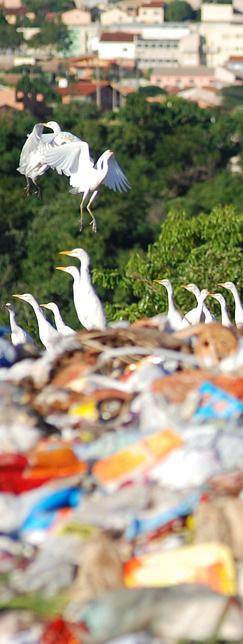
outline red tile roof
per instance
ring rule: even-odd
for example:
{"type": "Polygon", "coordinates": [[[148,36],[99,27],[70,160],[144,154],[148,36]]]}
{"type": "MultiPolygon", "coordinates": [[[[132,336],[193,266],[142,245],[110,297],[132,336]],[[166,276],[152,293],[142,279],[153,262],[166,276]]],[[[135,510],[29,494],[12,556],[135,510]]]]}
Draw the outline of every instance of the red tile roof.
{"type": "Polygon", "coordinates": [[[163,2],[159,0],[151,0],[151,2],[145,2],[138,7],[138,9],[143,8],[162,8],[164,6],[164,2],[163,2]]]}
{"type": "Polygon", "coordinates": [[[100,41],[103,42],[133,42],[136,36],[136,35],[132,33],[118,32],[104,32],[101,34],[100,41]]]}
{"type": "MultiPolygon", "coordinates": [[[[96,89],[97,83],[89,82],[85,81],[81,81],[64,88],[57,87],[58,94],[62,96],[87,96],[91,94],[95,93],[96,89]]],[[[99,81],[99,86],[101,89],[109,86],[108,81],[99,81]]]]}
{"type": "Polygon", "coordinates": [[[1,6],[1,9],[6,16],[18,16],[25,15],[28,11],[26,7],[27,6],[23,6],[14,8],[7,8],[3,6],[1,6]]]}
{"type": "Polygon", "coordinates": [[[243,56],[230,56],[228,60],[234,62],[243,62],[243,56]]]}

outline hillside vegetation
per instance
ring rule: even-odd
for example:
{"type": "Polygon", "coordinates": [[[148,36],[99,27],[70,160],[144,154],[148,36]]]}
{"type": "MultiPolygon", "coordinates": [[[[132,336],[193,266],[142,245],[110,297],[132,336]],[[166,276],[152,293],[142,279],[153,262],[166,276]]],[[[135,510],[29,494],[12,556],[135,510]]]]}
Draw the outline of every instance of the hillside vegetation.
{"type": "MultiPolygon", "coordinates": [[[[57,106],[52,118],[58,121],[63,128],[71,131],[90,143],[94,159],[107,148],[113,149],[132,186],[131,191],[125,194],[114,193],[103,187],[94,206],[98,228],[97,235],[93,234],[88,224],[89,216],[85,216],[85,227],[81,234],[78,227],[80,198],[68,194],[68,179],[51,172],[41,178],[42,198],[38,199],[35,194],[27,199],[24,192],[25,179],[16,172],[20,152],[27,134],[35,124],[32,116],[21,113],[8,113],[0,118],[0,208],[1,303],[8,301],[13,293],[31,292],[42,302],[53,300],[60,304],[67,323],[78,326],[73,307],[71,278],[55,270],[55,266],[66,260],[57,255],[59,250],[82,246],[90,253],[97,289],[106,305],[109,319],[123,317],[132,319],[164,310],[166,300],[164,290],[153,283],[153,278],[172,278],[179,304],[185,311],[194,305],[191,296],[178,288],[183,282],[194,281],[201,287],[215,289],[218,281],[230,279],[242,287],[241,267],[242,261],[241,247],[243,235],[243,183],[241,173],[232,174],[229,167],[231,157],[242,154],[243,115],[241,111],[230,113],[214,109],[203,110],[179,98],[166,97],[164,104],[149,103],[139,94],[132,94],[124,107],[118,113],[99,114],[94,106],[87,106],[74,103],[68,106],[57,106]]],[[[29,306],[17,303],[19,320],[33,332],[35,321],[29,306]]],[[[6,323],[7,317],[3,309],[0,314],[0,323],[6,323]]]]}

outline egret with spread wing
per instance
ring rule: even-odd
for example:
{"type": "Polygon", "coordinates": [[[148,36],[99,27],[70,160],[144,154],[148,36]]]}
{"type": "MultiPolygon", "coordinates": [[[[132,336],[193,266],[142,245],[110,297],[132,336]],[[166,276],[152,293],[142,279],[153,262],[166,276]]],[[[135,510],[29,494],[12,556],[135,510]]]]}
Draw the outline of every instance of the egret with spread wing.
{"type": "Polygon", "coordinates": [[[83,208],[86,197],[90,197],[86,207],[91,217],[91,223],[93,231],[96,232],[96,221],[91,209],[91,205],[97,195],[99,186],[102,183],[110,189],[116,191],[127,191],[130,187],[129,183],[111,150],[106,150],[99,158],[95,164],[92,158],[91,159],[88,142],[81,141],[68,143],[64,146],[50,149],[44,151],[43,160],[47,165],[54,169],[60,174],[64,174],[70,178],[69,181],[71,188],[70,193],[75,194],[83,193],[82,200],[80,206],[80,230],[82,230],[83,220],[83,208]]]}
{"type": "Polygon", "coordinates": [[[30,192],[30,182],[31,180],[36,187],[36,193],[40,195],[40,189],[36,181],[38,176],[43,175],[49,167],[43,158],[43,154],[46,146],[50,149],[56,146],[60,146],[71,141],[79,141],[80,139],[71,133],[62,131],[60,125],[54,121],[50,121],[46,123],[39,123],[35,125],[31,133],[27,135],[27,138],[22,149],[20,157],[18,171],[26,177],[26,192],[28,196],[30,192]],[[43,133],[43,128],[46,127],[52,129],[52,133],[43,133]]]}

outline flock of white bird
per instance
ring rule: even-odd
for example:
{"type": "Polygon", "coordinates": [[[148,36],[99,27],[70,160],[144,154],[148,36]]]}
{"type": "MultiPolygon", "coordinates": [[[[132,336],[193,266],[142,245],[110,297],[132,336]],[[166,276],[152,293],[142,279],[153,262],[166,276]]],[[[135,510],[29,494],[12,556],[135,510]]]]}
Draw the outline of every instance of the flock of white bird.
{"type": "MultiPolygon", "coordinates": [[[[172,330],[179,330],[188,326],[203,323],[213,322],[215,318],[205,303],[206,297],[211,297],[219,302],[221,309],[221,324],[227,327],[233,326],[228,313],[226,301],[224,297],[221,293],[213,293],[205,289],[200,290],[194,283],[189,283],[181,287],[194,294],[197,301],[197,305],[183,316],[176,307],[174,299],[173,287],[169,279],[165,279],[163,280],[153,280],[166,288],[168,297],[168,307],[167,316],[168,322],[172,330]]],[[[233,282],[228,281],[217,285],[226,289],[232,293],[234,299],[235,309],[235,325],[239,328],[243,326],[243,308],[237,288],[233,282]]]]}
{"type": "MultiPolygon", "coordinates": [[[[86,329],[105,329],[107,325],[103,306],[93,287],[89,268],[90,260],[88,253],[83,248],[76,248],[71,250],[60,251],[59,255],[65,255],[76,258],[80,261],[80,269],[75,265],[55,267],[56,269],[70,274],[73,279],[73,301],[79,322],[86,329]]],[[[195,295],[197,302],[196,306],[183,316],[177,308],[175,304],[172,284],[169,279],[153,280],[166,288],[168,297],[168,309],[166,315],[166,320],[170,329],[174,331],[202,322],[207,323],[211,322],[215,319],[205,303],[206,298],[210,296],[217,300],[221,307],[221,323],[227,327],[232,326],[228,313],[225,299],[221,293],[212,293],[205,289],[201,291],[196,285],[191,283],[182,287],[195,295]]],[[[35,312],[38,328],[40,341],[47,350],[51,349],[54,341],[63,336],[75,334],[77,332],[63,321],[59,308],[56,303],[52,302],[41,304],[29,293],[16,294],[12,296],[30,304],[35,312]],[[43,309],[48,309],[54,314],[55,327],[49,322],[44,313],[43,309]]],[[[15,346],[20,344],[32,342],[30,335],[17,323],[15,311],[13,305],[7,302],[6,307],[10,315],[11,338],[12,342],[15,346]]],[[[234,298],[235,306],[235,324],[238,328],[243,326],[243,309],[236,286],[231,281],[218,284],[231,292],[234,298]]]]}
{"type": "Polygon", "coordinates": [[[83,194],[80,206],[80,231],[83,225],[83,209],[86,199],[89,199],[86,208],[90,215],[92,228],[96,232],[96,220],[91,209],[91,205],[98,193],[98,188],[102,183],[113,191],[127,191],[130,187],[128,180],[117,161],[113,152],[109,149],[104,152],[95,163],[90,154],[89,144],[70,132],[62,131],[58,123],[54,121],[36,124],[26,140],[21,152],[18,171],[26,177],[26,192],[29,196],[32,181],[36,188],[36,192],[40,195],[40,189],[37,183],[38,177],[42,175],[50,168],[56,170],[58,174],[68,176],[72,194],[83,194]],[[52,133],[43,133],[44,126],[51,129],[52,133]]]}
{"type": "MultiPolygon", "coordinates": [[[[90,155],[88,143],[69,132],[62,131],[58,123],[52,120],[47,123],[37,123],[28,136],[21,152],[18,171],[26,177],[26,193],[30,192],[31,182],[39,189],[37,182],[38,177],[44,174],[48,168],[54,169],[60,174],[69,176],[70,192],[83,195],[80,207],[80,230],[83,223],[83,208],[88,197],[87,209],[91,217],[92,228],[96,232],[96,220],[90,208],[98,192],[101,182],[114,191],[127,191],[130,187],[127,179],[111,150],[106,150],[95,163],[90,155]],[[42,132],[45,126],[53,131],[48,134],[42,132]]],[[[80,248],[62,251],[60,255],[66,255],[76,258],[80,261],[80,270],[75,266],[59,266],[55,268],[71,275],[73,279],[73,300],[79,322],[86,329],[105,329],[106,323],[104,309],[92,285],[89,268],[90,260],[86,251],[80,248]]],[[[215,320],[205,302],[206,298],[212,297],[219,302],[221,309],[221,320],[223,325],[228,327],[232,325],[227,309],[226,301],[221,293],[212,293],[206,289],[200,290],[193,282],[182,287],[194,294],[197,301],[196,306],[183,316],[175,305],[172,283],[168,279],[153,280],[166,288],[168,297],[168,309],[166,315],[167,328],[176,331],[191,325],[195,325],[202,322],[207,323],[215,320]]],[[[62,336],[77,333],[65,323],[56,303],[52,302],[41,304],[29,293],[12,295],[30,304],[35,312],[41,342],[48,351],[53,345],[53,341],[62,336]],[[46,317],[42,309],[49,309],[54,314],[55,328],[46,317]]],[[[10,315],[11,338],[13,345],[32,342],[31,336],[16,322],[16,314],[13,305],[7,302],[6,307],[10,315]]],[[[234,283],[228,281],[218,284],[232,293],[235,304],[235,326],[243,327],[243,310],[238,291],[234,283]]]]}

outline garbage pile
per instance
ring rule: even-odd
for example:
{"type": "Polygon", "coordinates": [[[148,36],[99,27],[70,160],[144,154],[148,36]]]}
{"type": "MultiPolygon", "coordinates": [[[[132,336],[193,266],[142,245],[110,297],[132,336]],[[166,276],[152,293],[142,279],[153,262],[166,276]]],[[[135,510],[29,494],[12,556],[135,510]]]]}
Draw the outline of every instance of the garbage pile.
{"type": "Polygon", "coordinates": [[[139,644],[190,641],[243,642],[243,338],[240,331],[215,323],[193,327],[174,333],[165,332],[163,316],[157,316],[126,327],[108,328],[103,331],[84,331],[58,340],[49,352],[39,353],[26,346],[19,352],[2,340],[0,351],[0,641],[6,644],[77,644],[89,642],[116,642],[122,644],[139,644]]]}

